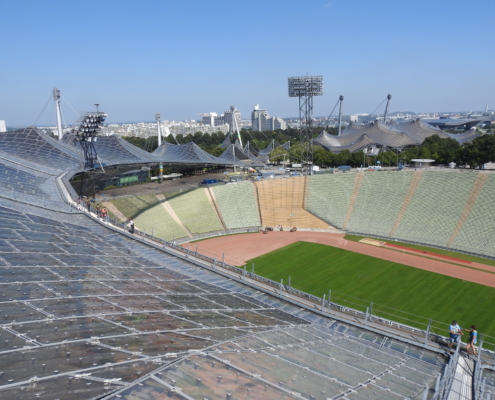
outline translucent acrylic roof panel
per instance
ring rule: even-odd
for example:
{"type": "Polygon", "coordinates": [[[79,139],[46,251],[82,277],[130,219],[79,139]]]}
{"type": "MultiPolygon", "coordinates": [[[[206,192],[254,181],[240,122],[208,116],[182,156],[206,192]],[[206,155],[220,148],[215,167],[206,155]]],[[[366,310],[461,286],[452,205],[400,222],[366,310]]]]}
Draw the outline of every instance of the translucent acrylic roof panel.
{"type": "Polygon", "coordinates": [[[389,125],[394,129],[402,131],[402,132],[406,133],[409,137],[417,142],[417,144],[421,144],[425,138],[436,134],[442,138],[446,138],[449,137],[447,133],[438,128],[432,126],[424,122],[419,118],[413,120],[397,122],[389,125]]]}
{"type": "Polygon", "coordinates": [[[129,313],[118,315],[112,315],[108,317],[108,320],[120,325],[134,329],[141,332],[151,332],[161,330],[166,330],[189,329],[199,328],[200,326],[197,324],[179,317],[164,313],[151,312],[149,313],[129,313]]]}
{"type": "Polygon", "coordinates": [[[253,379],[250,372],[232,368],[212,357],[204,356],[195,356],[177,364],[172,368],[164,370],[162,374],[156,374],[154,381],[161,382],[163,390],[159,392],[166,396],[169,392],[182,393],[190,398],[207,399],[251,398],[266,399],[289,399],[298,398],[291,395],[287,390],[266,384],[262,380],[253,379]],[[173,388],[180,388],[174,391],[173,388]]]}
{"type": "Polygon", "coordinates": [[[49,210],[29,208],[32,212],[17,212],[0,208],[0,213],[14,218],[4,218],[9,227],[0,228],[0,258],[8,265],[0,267],[0,362],[4,367],[0,376],[0,397],[5,393],[13,398],[22,394],[50,398],[44,388],[52,388],[54,394],[63,398],[96,398],[108,393],[111,398],[138,396],[176,398],[305,398],[325,399],[335,394],[344,394],[346,398],[381,398],[415,397],[427,385],[431,387],[446,361],[442,356],[394,339],[385,340],[381,335],[333,321],[249,287],[112,232],[78,215],[72,216],[70,225],[61,220],[60,215],[49,210]],[[31,391],[35,385],[39,392],[31,391]]]}
{"type": "Polygon", "coordinates": [[[456,140],[461,144],[470,142],[481,135],[481,134],[478,129],[474,127],[475,128],[472,128],[466,132],[458,134],[450,133],[445,133],[449,136],[448,137],[452,138],[456,140]]]}
{"type": "Polygon", "coordinates": [[[47,254],[35,253],[1,253],[1,257],[9,264],[13,266],[28,266],[51,265],[64,265],[58,261],[54,258],[47,254]]]}
{"type": "Polygon", "coordinates": [[[0,302],[7,301],[20,301],[34,299],[38,299],[54,297],[56,296],[56,294],[44,288],[37,284],[29,282],[31,283],[15,283],[17,284],[1,283],[0,286],[0,302]]]}
{"type": "Polygon", "coordinates": [[[46,195],[46,192],[41,189],[41,185],[49,179],[49,176],[44,177],[39,174],[36,175],[8,165],[7,163],[0,160],[0,182],[2,190],[6,193],[13,192],[37,196],[41,196],[46,195]]]}
{"type": "Polygon", "coordinates": [[[377,144],[393,148],[402,148],[411,145],[415,145],[418,143],[401,130],[392,129],[377,121],[372,122],[372,123],[361,125],[351,123],[343,132],[341,136],[336,139],[343,145],[341,146],[347,146],[354,143],[364,135],[365,135],[370,139],[377,144]]]}
{"type": "Polygon", "coordinates": [[[135,146],[116,136],[113,135],[105,137],[98,137],[96,142],[94,145],[99,158],[101,162],[107,165],[128,164],[151,163],[155,163],[157,162],[155,158],[152,154],[140,149],[135,146]]]}
{"type": "Polygon", "coordinates": [[[0,397],[13,400],[35,399],[46,400],[51,400],[55,399],[62,400],[89,399],[101,398],[106,393],[111,393],[121,387],[118,383],[107,382],[65,375],[44,379],[37,383],[33,383],[2,390],[0,389],[0,397]]]}
{"type": "Polygon", "coordinates": [[[22,334],[31,339],[43,344],[54,343],[58,343],[70,340],[90,339],[92,337],[102,337],[129,334],[133,332],[127,328],[110,323],[98,318],[92,317],[81,317],[83,318],[53,319],[47,319],[43,321],[24,323],[17,323],[12,325],[12,330],[22,334]]]}
{"type": "Polygon", "coordinates": [[[213,311],[171,311],[170,314],[179,318],[181,318],[194,323],[209,327],[219,326],[226,327],[244,327],[249,326],[249,324],[241,321],[213,311]]]}
{"type": "Polygon", "coordinates": [[[211,155],[192,142],[180,145],[175,145],[164,141],[153,153],[156,159],[164,163],[202,164],[218,165],[226,163],[225,161],[211,155]]]}
{"type": "Polygon", "coordinates": [[[6,132],[0,135],[0,147],[2,151],[24,160],[61,171],[72,168],[80,168],[81,164],[80,155],[77,151],[72,150],[62,145],[55,140],[43,134],[35,128],[26,128],[6,132]]]}
{"type": "Polygon", "coordinates": [[[201,296],[189,294],[185,295],[170,295],[160,296],[165,300],[175,304],[180,308],[191,309],[225,309],[227,308],[217,303],[211,301],[201,296]]]}
{"type": "Polygon", "coordinates": [[[156,356],[160,355],[164,356],[169,353],[181,353],[188,352],[195,349],[203,349],[216,343],[206,339],[186,335],[182,335],[178,333],[165,332],[163,333],[155,333],[116,337],[107,339],[102,339],[101,342],[112,347],[119,347],[127,351],[141,353],[145,355],[156,356]]]}
{"type": "Polygon", "coordinates": [[[0,379],[0,384],[4,385],[11,380],[15,382],[27,380],[34,376],[40,378],[66,372],[99,366],[103,366],[107,363],[116,363],[124,361],[128,359],[139,359],[139,356],[109,348],[86,342],[81,343],[61,344],[52,346],[34,347],[17,351],[0,353],[0,364],[4,366],[3,373],[0,379]]]}
{"type": "Polygon", "coordinates": [[[105,297],[106,301],[124,308],[131,312],[147,312],[151,311],[174,310],[179,310],[184,307],[168,302],[157,296],[144,295],[140,294],[138,295],[127,295],[109,296],[105,297]]]}

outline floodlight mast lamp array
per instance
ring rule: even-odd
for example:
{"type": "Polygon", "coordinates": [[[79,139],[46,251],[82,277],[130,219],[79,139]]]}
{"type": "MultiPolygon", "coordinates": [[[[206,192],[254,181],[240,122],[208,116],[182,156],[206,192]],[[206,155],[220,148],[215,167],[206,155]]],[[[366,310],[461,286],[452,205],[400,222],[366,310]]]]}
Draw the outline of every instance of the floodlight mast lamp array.
{"type": "Polygon", "coordinates": [[[312,142],[313,138],[312,125],[313,103],[313,96],[323,96],[323,76],[301,76],[297,77],[288,77],[288,85],[289,97],[299,97],[299,112],[301,139],[302,146],[301,155],[301,162],[306,165],[307,174],[312,174],[313,156],[313,146],[312,142]]]}
{"type": "Polygon", "coordinates": [[[80,143],[84,153],[85,169],[92,169],[97,168],[98,162],[99,164],[97,153],[94,144],[97,140],[97,136],[107,116],[107,114],[98,110],[99,104],[95,104],[97,110],[94,112],[88,112],[82,115],[79,121],[79,124],[75,132],[76,141],[80,143]]]}

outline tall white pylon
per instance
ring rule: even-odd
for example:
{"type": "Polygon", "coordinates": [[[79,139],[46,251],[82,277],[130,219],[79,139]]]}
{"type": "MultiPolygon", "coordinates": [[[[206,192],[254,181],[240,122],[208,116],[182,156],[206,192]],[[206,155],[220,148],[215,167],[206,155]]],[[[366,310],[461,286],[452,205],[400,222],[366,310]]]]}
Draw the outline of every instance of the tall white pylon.
{"type": "Polygon", "coordinates": [[[53,92],[53,96],[55,101],[57,117],[57,127],[58,139],[61,140],[63,135],[62,126],[61,116],[60,99],[60,90],[54,87],[53,92]]]}
{"type": "Polygon", "coordinates": [[[157,124],[157,132],[158,142],[158,146],[160,146],[162,141],[161,134],[161,115],[158,111],[155,115],[155,117],[157,124]]]}

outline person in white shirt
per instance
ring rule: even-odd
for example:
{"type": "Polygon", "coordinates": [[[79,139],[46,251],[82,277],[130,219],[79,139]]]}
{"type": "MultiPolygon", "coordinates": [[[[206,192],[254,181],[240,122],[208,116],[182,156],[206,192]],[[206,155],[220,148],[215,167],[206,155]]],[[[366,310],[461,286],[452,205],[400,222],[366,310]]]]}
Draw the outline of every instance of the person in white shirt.
{"type": "Polygon", "coordinates": [[[458,324],[456,320],[453,320],[452,324],[449,327],[449,331],[450,335],[448,347],[452,349],[452,344],[455,343],[457,344],[459,341],[460,335],[464,335],[461,328],[458,324]]]}

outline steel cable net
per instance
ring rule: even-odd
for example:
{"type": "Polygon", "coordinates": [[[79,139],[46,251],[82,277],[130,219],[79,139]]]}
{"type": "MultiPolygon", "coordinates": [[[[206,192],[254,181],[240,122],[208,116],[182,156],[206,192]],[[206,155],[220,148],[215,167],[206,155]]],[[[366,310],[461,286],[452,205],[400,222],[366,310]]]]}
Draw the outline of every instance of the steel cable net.
{"type": "Polygon", "coordinates": [[[384,337],[321,317],[271,296],[140,244],[122,235],[112,233],[81,215],[73,215],[70,222],[63,221],[58,213],[42,209],[19,211],[8,207],[14,203],[1,199],[0,214],[0,323],[3,328],[0,343],[0,359],[5,367],[0,377],[0,397],[15,396],[64,399],[91,398],[113,393],[126,398],[140,392],[150,395],[161,392],[179,398],[227,398],[227,394],[243,391],[268,395],[282,394],[292,399],[290,392],[298,392],[307,397],[324,398],[339,392],[370,394],[378,399],[383,392],[394,398],[413,395],[432,383],[444,363],[443,356],[391,339],[383,346],[384,337]],[[382,376],[380,381],[369,383],[377,375],[382,376]],[[391,373],[390,366],[400,367],[391,373]]]}
{"type": "Polygon", "coordinates": [[[25,165],[36,164],[36,168],[53,174],[73,167],[77,168],[80,167],[80,155],[76,150],[72,150],[61,144],[56,140],[49,137],[36,128],[28,127],[29,128],[19,129],[2,133],[0,136],[0,157],[4,157],[8,159],[14,157],[20,162],[25,165]]]}

